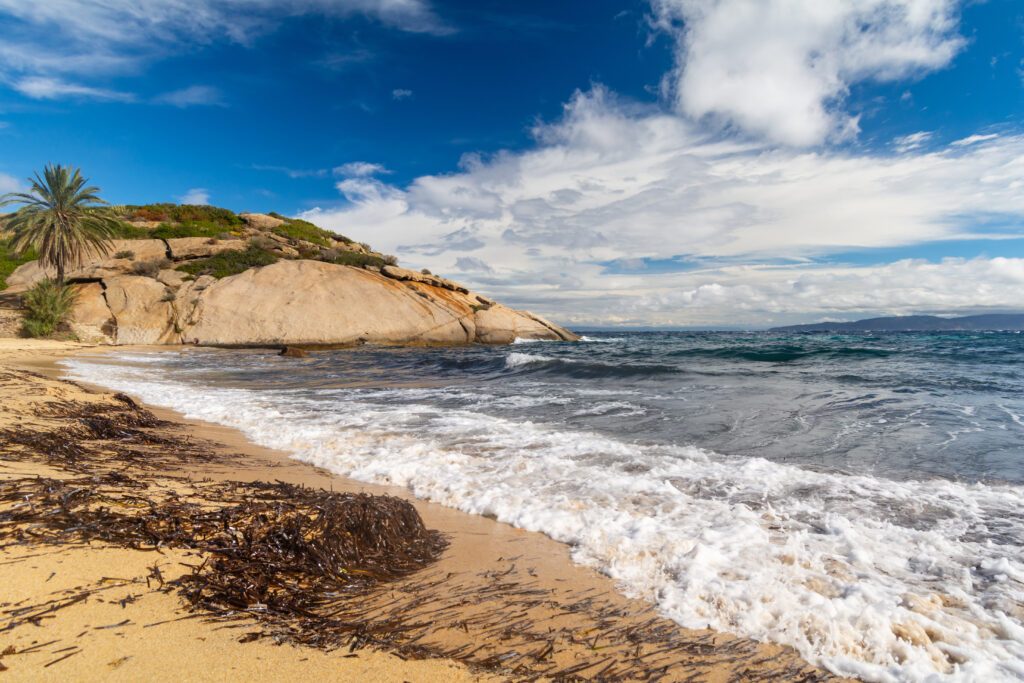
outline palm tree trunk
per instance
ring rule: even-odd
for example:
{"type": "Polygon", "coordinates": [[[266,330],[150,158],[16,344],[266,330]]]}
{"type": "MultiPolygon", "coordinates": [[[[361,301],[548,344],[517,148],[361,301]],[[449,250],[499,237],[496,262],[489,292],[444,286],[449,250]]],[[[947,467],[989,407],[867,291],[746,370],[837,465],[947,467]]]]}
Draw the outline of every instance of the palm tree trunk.
{"type": "Polygon", "coordinates": [[[63,288],[65,276],[64,267],[62,263],[57,263],[57,284],[63,288]]]}

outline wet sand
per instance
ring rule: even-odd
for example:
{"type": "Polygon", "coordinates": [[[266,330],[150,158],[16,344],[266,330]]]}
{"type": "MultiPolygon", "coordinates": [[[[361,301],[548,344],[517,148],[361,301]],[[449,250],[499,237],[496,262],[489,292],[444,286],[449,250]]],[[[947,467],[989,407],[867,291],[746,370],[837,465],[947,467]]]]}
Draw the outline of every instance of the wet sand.
{"type": "MultiPolygon", "coordinates": [[[[209,442],[223,457],[214,462],[188,462],[155,476],[241,481],[279,481],[337,491],[385,494],[412,500],[427,526],[445,533],[450,545],[438,562],[370,596],[364,606],[371,619],[400,620],[408,627],[394,653],[368,648],[327,652],[314,648],[272,644],[264,638],[240,644],[239,634],[260,629],[255,621],[241,630],[191,614],[179,596],[146,584],[155,553],[93,544],[88,547],[7,546],[0,553],[0,647],[28,653],[0,657],[9,680],[181,679],[192,680],[269,680],[311,675],[323,680],[428,681],[491,680],[825,680],[829,675],[804,663],[793,650],[707,630],[688,630],[660,617],[647,603],[620,595],[609,578],[571,562],[568,547],[541,535],[415,499],[406,490],[352,482],[250,443],[237,431],[188,420],[168,410],[149,408],[172,423],[179,439],[209,442]],[[104,589],[40,622],[7,628],[11,604],[36,604],[80,590],[85,585],[104,589]]],[[[0,339],[0,369],[16,374],[0,385],[0,430],[39,423],[39,405],[54,401],[112,401],[108,392],[59,380],[57,361],[63,354],[103,352],[66,343],[0,339]]],[[[0,481],[35,475],[60,477],[53,466],[5,460],[0,453],[0,481]]],[[[180,562],[197,562],[178,551],[163,551],[157,558],[167,579],[187,570],[180,562]]]]}

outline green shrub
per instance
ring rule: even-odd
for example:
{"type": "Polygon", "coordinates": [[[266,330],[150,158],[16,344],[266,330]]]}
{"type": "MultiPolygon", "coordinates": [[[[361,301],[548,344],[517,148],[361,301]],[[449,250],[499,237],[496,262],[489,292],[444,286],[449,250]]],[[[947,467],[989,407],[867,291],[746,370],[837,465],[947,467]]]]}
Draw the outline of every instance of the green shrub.
{"type": "Polygon", "coordinates": [[[272,229],[274,233],[286,238],[307,241],[321,246],[328,247],[332,245],[334,238],[346,242],[351,242],[346,238],[323,229],[307,221],[296,219],[284,219],[286,223],[272,229]]]}
{"type": "Polygon", "coordinates": [[[118,259],[133,259],[135,255],[133,251],[129,250],[124,250],[116,252],[113,256],[113,258],[118,259]]]}
{"type": "Polygon", "coordinates": [[[194,222],[211,223],[226,227],[240,226],[244,223],[234,212],[223,208],[201,205],[182,205],[167,203],[152,204],[126,207],[126,217],[133,220],[158,221],[166,223],[185,223],[194,222]]]}
{"type": "Polygon", "coordinates": [[[324,250],[317,256],[318,260],[339,265],[362,267],[369,265],[381,268],[386,265],[383,259],[375,255],[348,251],[336,250],[324,250]]]}
{"type": "Polygon", "coordinates": [[[0,240],[0,291],[7,288],[6,278],[10,275],[20,266],[24,264],[37,259],[38,257],[34,250],[29,250],[25,253],[20,255],[15,253],[9,246],[8,240],[0,240]]]}
{"type": "Polygon", "coordinates": [[[132,240],[137,239],[150,239],[152,235],[151,231],[145,228],[134,226],[121,221],[115,230],[115,238],[120,239],[132,240]]]}
{"type": "Polygon", "coordinates": [[[150,234],[153,238],[168,239],[191,237],[200,237],[215,238],[224,233],[224,226],[219,223],[208,221],[188,221],[180,223],[163,223],[150,234]]]}
{"type": "Polygon", "coordinates": [[[61,286],[51,280],[45,280],[38,283],[23,296],[23,305],[26,311],[23,327],[25,334],[31,337],[48,337],[54,333],[70,312],[75,303],[76,295],[75,290],[69,286],[61,286]]]}
{"type": "Polygon", "coordinates": [[[193,260],[177,266],[177,270],[185,272],[194,276],[205,275],[210,275],[218,279],[241,273],[251,268],[271,265],[277,261],[278,257],[272,253],[250,245],[246,251],[226,251],[207,258],[193,260]]]}

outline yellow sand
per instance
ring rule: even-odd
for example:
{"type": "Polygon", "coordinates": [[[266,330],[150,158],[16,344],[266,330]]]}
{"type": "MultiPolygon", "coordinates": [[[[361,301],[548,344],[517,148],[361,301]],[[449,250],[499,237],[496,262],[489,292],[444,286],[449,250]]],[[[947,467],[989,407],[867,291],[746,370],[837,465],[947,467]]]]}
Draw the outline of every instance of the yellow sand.
{"type": "MultiPolygon", "coordinates": [[[[390,596],[400,602],[430,581],[429,600],[390,607],[381,600],[382,613],[395,609],[431,625],[421,643],[438,652],[480,649],[474,662],[490,654],[529,664],[543,660],[555,670],[581,665],[580,678],[600,680],[601,671],[627,671],[636,657],[666,667],[666,680],[741,681],[754,672],[781,680],[798,675],[823,675],[802,662],[792,650],[707,631],[688,631],[659,618],[647,604],[622,597],[608,578],[570,562],[567,547],[543,536],[420,501],[414,503],[428,527],[443,531],[452,543],[439,562],[395,587],[390,596]],[[633,645],[622,640],[627,629],[654,626],[666,634],[660,643],[633,645]]],[[[38,623],[0,632],[0,652],[12,645],[18,651],[44,644],[29,653],[0,656],[6,680],[287,680],[406,681],[516,680],[523,674],[510,669],[487,672],[445,659],[405,660],[385,652],[360,650],[354,655],[258,641],[239,644],[240,635],[260,629],[255,622],[227,627],[190,617],[177,594],[161,592],[146,580],[155,561],[167,579],[186,571],[180,563],[198,561],[184,551],[142,552],[93,544],[89,547],[17,546],[0,555],[0,630],[7,624],[10,606],[76,595],[76,587],[102,585],[105,590],[38,623]]],[[[172,475],[245,481],[282,481],[347,491],[364,491],[409,497],[407,491],[354,483],[246,442],[237,432],[213,425],[187,422],[171,412],[153,409],[161,417],[179,422],[181,437],[215,441],[233,458],[229,465],[190,465],[172,475]]],[[[0,371],[27,368],[50,376],[19,373],[18,386],[0,385],[0,429],[47,422],[38,416],[38,406],[54,400],[110,401],[106,394],[54,378],[57,373],[52,361],[64,354],[82,352],[85,346],[69,343],[0,339],[0,371]]],[[[30,475],[69,476],[46,465],[5,460],[0,452],[0,480],[30,475]]]]}

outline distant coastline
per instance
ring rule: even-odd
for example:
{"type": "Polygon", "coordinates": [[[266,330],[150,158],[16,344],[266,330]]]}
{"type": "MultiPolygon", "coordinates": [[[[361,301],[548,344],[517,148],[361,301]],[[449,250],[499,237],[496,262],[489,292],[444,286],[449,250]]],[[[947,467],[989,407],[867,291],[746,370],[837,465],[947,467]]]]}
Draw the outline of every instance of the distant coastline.
{"type": "Polygon", "coordinates": [[[769,332],[901,332],[960,331],[1024,331],[1024,314],[985,314],[980,315],[946,318],[935,316],[900,316],[872,318],[849,322],[829,322],[784,326],[771,328],[769,332]]]}

